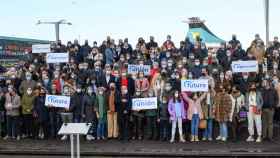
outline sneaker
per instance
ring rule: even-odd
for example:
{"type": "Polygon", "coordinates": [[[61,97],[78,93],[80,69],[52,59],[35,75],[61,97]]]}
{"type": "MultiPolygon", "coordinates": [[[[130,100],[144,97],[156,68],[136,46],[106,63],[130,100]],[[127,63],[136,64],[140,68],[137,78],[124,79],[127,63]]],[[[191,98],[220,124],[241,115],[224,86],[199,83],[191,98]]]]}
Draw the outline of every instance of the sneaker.
{"type": "Polygon", "coordinates": [[[97,140],[100,140],[100,137],[97,137],[97,140]]]}
{"type": "Polygon", "coordinates": [[[213,141],[213,139],[212,138],[208,138],[208,141],[213,141]]]}
{"type": "Polygon", "coordinates": [[[21,139],[20,136],[17,136],[16,140],[19,141],[21,139]]]}
{"type": "Polygon", "coordinates": [[[67,135],[63,135],[65,136],[61,137],[62,142],[63,141],[67,140],[67,135]]]}
{"type": "Polygon", "coordinates": [[[86,138],[87,141],[91,141],[95,139],[92,135],[87,135],[86,138]]]}
{"type": "Polygon", "coordinates": [[[204,137],[203,136],[202,141],[206,141],[207,139],[208,138],[204,137]]]}
{"type": "Polygon", "coordinates": [[[222,138],[223,137],[219,136],[215,139],[218,140],[222,140],[222,138]]]}
{"type": "Polygon", "coordinates": [[[227,138],[226,137],[222,137],[221,141],[222,140],[224,142],[228,141],[227,140],[227,138]]]}
{"type": "Polygon", "coordinates": [[[191,142],[194,142],[195,140],[195,138],[192,134],[191,138],[191,142]]]}
{"type": "Polygon", "coordinates": [[[249,136],[246,141],[249,142],[253,142],[254,140],[253,136],[249,136]]]}
{"type": "Polygon", "coordinates": [[[174,143],[174,139],[172,139],[171,138],[170,143],[174,143]]]}
{"type": "Polygon", "coordinates": [[[184,138],[180,138],[180,142],[183,143],[185,143],[186,142],[184,138]]]}
{"type": "Polygon", "coordinates": [[[195,142],[199,142],[199,140],[198,136],[195,136],[195,142]]]}
{"type": "Polygon", "coordinates": [[[22,137],[23,139],[27,138],[27,135],[23,134],[22,137]]]}
{"type": "Polygon", "coordinates": [[[11,137],[7,136],[6,136],[2,139],[5,140],[7,140],[11,137]]]}
{"type": "Polygon", "coordinates": [[[262,140],[261,136],[258,136],[257,140],[255,141],[258,143],[262,142],[262,140]]]}

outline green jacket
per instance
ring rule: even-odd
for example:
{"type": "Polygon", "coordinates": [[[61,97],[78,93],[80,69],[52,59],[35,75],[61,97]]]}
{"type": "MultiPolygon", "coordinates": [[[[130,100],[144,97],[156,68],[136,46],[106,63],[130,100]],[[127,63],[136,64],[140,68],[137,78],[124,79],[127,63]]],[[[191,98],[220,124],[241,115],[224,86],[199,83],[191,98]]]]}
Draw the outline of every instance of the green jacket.
{"type": "Polygon", "coordinates": [[[108,105],[107,104],[107,100],[105,95],[106,94],[102,95],[97,94],[96,97],[94,106],[95,104],[95,107],[96,105],[95,110],[99,115],[99,120],[106,120],[107,116],[107,109],[108,105]]]}
{"type": "Polygon", "coordinates": [[[21,100],[22,110],[22,114],[26,115],[27,114],[32,114],[33,104],[34,106],[34,101],[35,97],[32,95],[30,95],[24,94],[21,100]]]}

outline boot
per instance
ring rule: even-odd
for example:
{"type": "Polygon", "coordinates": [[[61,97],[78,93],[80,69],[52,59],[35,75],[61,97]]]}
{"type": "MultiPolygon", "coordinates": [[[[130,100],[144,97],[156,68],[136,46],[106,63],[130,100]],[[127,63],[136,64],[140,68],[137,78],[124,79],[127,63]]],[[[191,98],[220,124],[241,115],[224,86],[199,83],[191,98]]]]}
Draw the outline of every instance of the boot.
{"type": "Polygon", "coordinates": [[[199,140],[198,136],[195,136],[195,142],[199,142],[199,140]]]}

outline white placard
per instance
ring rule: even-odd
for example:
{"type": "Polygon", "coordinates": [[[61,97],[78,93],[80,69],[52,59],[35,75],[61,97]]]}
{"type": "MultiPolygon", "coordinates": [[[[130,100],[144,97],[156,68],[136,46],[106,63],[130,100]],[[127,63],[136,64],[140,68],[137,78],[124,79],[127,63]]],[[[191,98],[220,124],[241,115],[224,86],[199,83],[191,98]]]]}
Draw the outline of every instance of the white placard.
{"type": "Polygon", "coordinates": [[[232,69],[232,70],[234,73],[245,72],[257,72],[258,70],[258,62],[255,60],[251,60],[249,61],[233,61],[231,65],[232,69]]]}
{"type": "Polygon", "coordinates": [[[69,108],[70,104],[70,98],[69,96],[65,96],[51,95],[46,95],[45,104],[46,106],[50,105],[55,107],[68,108],[69,108]]]}
{"type": "Polygon", "coordinates": [[[132,110],[144,110],[153,109],[157,109],[157,97],[152,97],[148,98],[136,98],[132,99],[132,110]]]}
{"type": "Polygon", "coordinates": [[[50,53],[51,52],[50,48],[50,44],[35,44],[33,45],[32,46],[32,53],[50,53]]]}
{"type": "Polygon", "coordinates": [[[195,80],[181,80],[181,91],[197,92],[207,92],[208,90],[208,79],[197,79],[195,80]]]}
{"type": "Polygon", "coordinates": [[[65,124],[65,122],[61,127],[58,133],[59,135],[63,135],[78,134],[84,135],[88,134],[88,132],[91,126],[91,123],[69,123],[65,124]]]}
{"type": "Polygon", "coordinates": [[[46,54],[46,62],[49,63],[68,63],[69,61],[69,54],[67,53],[50,53],[46,54]]]}
{"type": "Polygon", "coordinates": [[[128,74],[138,73],[139,71],[143,71],[144,73],[144,75],[150,75],[150,65],[133,65],[129,64],[128,67],[128,74]]]}

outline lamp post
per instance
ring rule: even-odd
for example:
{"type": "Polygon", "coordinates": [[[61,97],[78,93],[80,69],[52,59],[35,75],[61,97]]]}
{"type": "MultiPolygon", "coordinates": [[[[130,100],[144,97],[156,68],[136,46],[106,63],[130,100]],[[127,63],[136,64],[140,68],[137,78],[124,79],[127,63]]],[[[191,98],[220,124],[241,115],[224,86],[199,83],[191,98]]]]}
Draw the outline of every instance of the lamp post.
{"type": "Polygon", "coordinates": [[[58,21],[52,22],[48,22],[39,20],[37,23],[37,25],[44,24],[53,24],[55,27],[56,41],[59,41],[60,37],[59,39],[60,25],[63,24],[72,25],[72,23],[71,22],[67,22],[67,21],[63,19],[58,21]]]}
{"type": "Polygon", "coordinates": [[[265,21],[266,35],[266,47],[268,47],[269,39],[269,0],[264,0],[264,4],[265,14],[265,21]]]}

